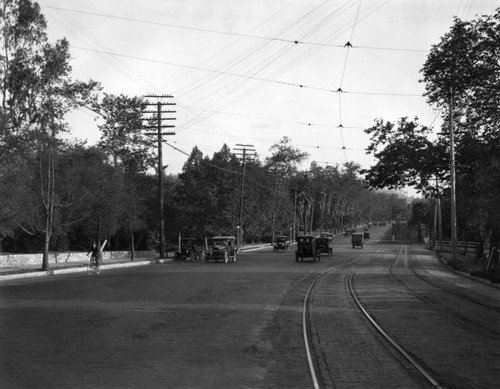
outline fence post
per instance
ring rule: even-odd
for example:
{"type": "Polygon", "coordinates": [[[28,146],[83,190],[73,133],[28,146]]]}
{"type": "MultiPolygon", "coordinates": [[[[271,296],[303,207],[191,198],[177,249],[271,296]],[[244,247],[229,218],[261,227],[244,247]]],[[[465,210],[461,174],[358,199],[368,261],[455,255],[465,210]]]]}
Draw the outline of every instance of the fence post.
{"type": "Polygon", "coordinates": [[[494,254],[496,250],[496,247],[491,247],[489,255],[488,261],[485,272],[489,272],[491,264],[492,259],[494,254]]]}

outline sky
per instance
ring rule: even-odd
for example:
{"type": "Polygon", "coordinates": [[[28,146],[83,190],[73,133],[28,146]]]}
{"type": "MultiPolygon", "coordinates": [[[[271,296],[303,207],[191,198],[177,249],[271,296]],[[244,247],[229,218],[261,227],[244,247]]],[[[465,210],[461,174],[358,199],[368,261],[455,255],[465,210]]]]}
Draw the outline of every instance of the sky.
{"type": "MultiPolygon", "coordinates": [[[[450,30],[454,16],[468,21],[482,15],[491,15],[499,5],[495,0],[241,0],[151,0],[140,2],[136,0],[38,0],[48,21],[49,40],[53,42],[64,37],[70,41],[72,77],[82,81],[92,79],[102,84],[103,92],[131,96],[172,95],[167,101],[175,103],[174,136],[168,136],[162,153],[167,174],[178,174],[195,145],[210,158],[226,144],[234,151],[238,144],[252,145],[261,161],[270,155],[270,148],[286,136],[294,146],[310,155],[300,168],[307,169],[313,160],[321,166],[342,164],[353,161],[366,168],[374,164],[373,158],[365,153],[370,138],[363,130],[372,126],[375,120],[396,121],[401,117],[418,118],[420,124],[434,128],[439,133],[440,113],[426,103],[420,70],[432,45],[450,30]]],[[[95,143],[99,137],[94,113],[82,108],[69,117],[73,137],[95,143]]]]}

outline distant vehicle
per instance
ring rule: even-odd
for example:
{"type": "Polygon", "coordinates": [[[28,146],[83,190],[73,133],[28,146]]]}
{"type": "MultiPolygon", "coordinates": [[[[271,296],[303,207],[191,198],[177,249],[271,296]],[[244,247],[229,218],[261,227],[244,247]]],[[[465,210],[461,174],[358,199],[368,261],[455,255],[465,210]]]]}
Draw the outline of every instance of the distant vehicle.
{"type": "Polygon", "coordinates": [[[365,230],[363,234],[364,238],[365,239],[369,239],[370,237],[370,232],[366,231],[365,230]]]}
{"type": "Polygon", "coordinates": [[[205,258],[205,263],[213,259],[216,263],[220,260],[226,263],[230,261],[236,262],[237,256],[236,238],[233,236],[216,236],[210,239],[210,245],[207,239],[205,258]]]}
{"type": "Polygon", "coordinates": [[[364,234],[362,233],[353,233],[351,237],[352,247],[354,248],[358,246],[359,246],[362,248],[363,248],[364,238],[364,234]]]}
{"type": "Polygon", "coordinates": [[[351,235],[356,232],[357,232],[357,229],[354,227],[352,227],[345,230],[344,235],[347,236],[351,235]]]}
{"type": "Polygon", "coordinates": [[[202,251],[200,241],[198,238],[182,238],[180,242],[180,246],[176,252],[174,256],[175,260],[197,260],[201,258],[202,251]]]}
{"type": "Polygon", "coordinates": [[[282,250],[288,253],[289,249],[290,242],[288,241],[286,236],[277,236],[276,238],[276,242],[274,243],[273,250],[275,252],[281,250],[282,250]]]}
{"type": "Polygon", "coordinates": [[[315,239],[316,243],[316,249],[320,256],[323,252],[330,256],[333,255],[333,239],[332,237],[328,237],[320,236],[315,239]]]}
{"type": "Polygon", "coordinates": [[[320,254],[316,248],[316,240],[314,236],[297,236],[296,240],[297,242],[297,249],[295,252],[295,260],[298,261],[300,257],[302,262],[305,258],[312,258],[314,262],[316,260],[320,261],[320,254]]]}

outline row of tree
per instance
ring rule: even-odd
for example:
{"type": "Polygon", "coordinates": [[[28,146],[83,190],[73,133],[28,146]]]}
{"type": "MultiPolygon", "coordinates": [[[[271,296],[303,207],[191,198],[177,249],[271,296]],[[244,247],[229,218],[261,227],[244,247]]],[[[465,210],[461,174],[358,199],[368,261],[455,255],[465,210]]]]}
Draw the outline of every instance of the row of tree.
{"type": "Polygon", "coordinates": [[[452,129],[454,136],[454,154],[456,173],[457,232],[459,240],[470,240],[489,243],[498,248],[500,243],[500,16],[500,8],[492,15],[486,15],[467,22],[456,18],[450,30],[431,50],[421,71],[428,101],[442,113],[443,125],[438,137],[432,141],[432,129],[419,124],[418,119],[403,118],[396,123],[377,120],[374,126],[365,131],[372,137],[368,150],[379,162],[363,172],[372,187],[396,188],[413,186],[432,199],[418,207],[421,216],[431,221],[437,199],[441,199],[443,204],[443,230],[446,237],[450,237],[451,157],[450,136],[452,129]]]}
{"type": "MultiPolygon", "coordinates": [[[[0,57],[0,90],[2,102],[0,109],[0,242],[4,251],[44,252],[42,268],[47,269],[49,250],[86,250],[92,241],[107,238],[112,249],[150,248],[158,238],[157,163],[152,140],[143,129],[146,102],[143,98],[104,94],[99,83],[92,80],[84,82],[71,79],[69,42],[65,39],[49,44],[46,33],[46,22],[38,4],[30,0],[0,0],[0,22],[2,53],[0,57]],[[66,120],[66,114],[76,107],[86,107],[100,117],[101,140],[94,147],[82,142],[68,141],[65,135],[70,129],[66,120]]],[[[235,234],[238,225],[247,240],[272,239],[273,235],[339,229],[358,222],[387,217],[388,202],[395,196],[367,191],[358,173],[359,167],[352,163],[342,167],[320,167],[313,163],[308,171],[300,172],[296,167],[308,156],[292,146],[290,139],[286,138],[271,148],[272,156],[264,161],[257,159],[241,161],[226,145],[211,157],[205,156],[195,146],[180,175],[165,177],[164,197],[167,238],[173,239],[180,233],[202,237],[217,234],[235,234]]]]}

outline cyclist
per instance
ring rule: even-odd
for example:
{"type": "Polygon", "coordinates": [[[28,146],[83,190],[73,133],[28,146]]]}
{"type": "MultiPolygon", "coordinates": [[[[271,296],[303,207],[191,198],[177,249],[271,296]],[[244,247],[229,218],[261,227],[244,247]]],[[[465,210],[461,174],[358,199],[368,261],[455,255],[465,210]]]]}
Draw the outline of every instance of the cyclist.
{"type": "Polygon", "coordinates": [[[87,255],[91,254],[90,260],[94,262],[97,267],[98,263],[99,257],[98,259],[99,250],[96,242],[93,242],[92,246],[87,255]]]}

